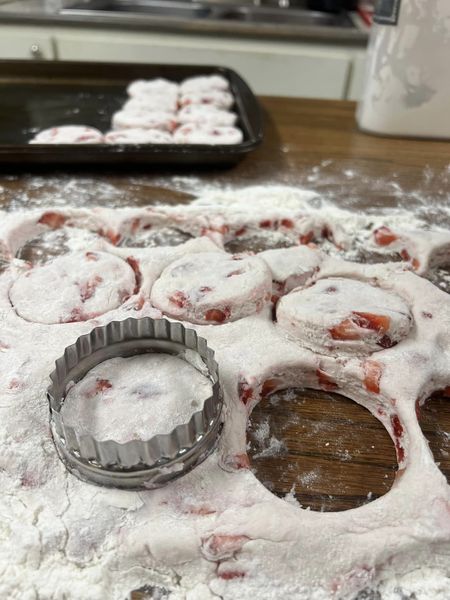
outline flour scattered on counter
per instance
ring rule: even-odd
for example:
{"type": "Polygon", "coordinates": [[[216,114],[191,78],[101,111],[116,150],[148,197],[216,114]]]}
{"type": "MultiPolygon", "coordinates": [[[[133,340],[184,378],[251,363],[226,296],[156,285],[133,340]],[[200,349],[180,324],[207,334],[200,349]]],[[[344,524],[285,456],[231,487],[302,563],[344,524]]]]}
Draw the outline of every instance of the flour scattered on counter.
{"type": "Polygon", "coordinates": [[[427,568],[414,570],[401,577],[394,577],[382,583],[378,588],[381,600],[446,600],[448,597],[448,592],[450,580],[439,569],[427,568]]]}
{"type": "MultiPolygon", "coordinates": [[[[363,160],[358,163],[347,161],[324,160],[314,166],[269,182],[263,182],[265,186],[279,184],[297,187],[303,187],[315,192],[326,205],[363,211],[367,214],[385,214],[401,212],[406,219],[414,213],[437,223],[440,216],[445,216],[450,228],[450,164],[440,170],[427,165],[418,174],[417,183],[411,183],[410,176],[405,177],[401,171],[390,173],[388,178],[385,172],[376,177],[366,171],[363,160]],[[357,181],[353,189],[353,181],[357,181]]],[[[158,204],[158,193],[154,188],[174,190],[182,194],[202,196],[225,190],[237,192],[245,190],[245,186],[252,184],[251,180],[231,185],[229,175],[226,171],[217,173],[212,177],[192,175],[156,176],[115,174],[101,177],[57,175],[20,177],[22,192],[17,193],[14,183],[18,181],[17,175],[0,176],[0,198],[8,210],[55,205],[66,206],[69,197],[71,206],[101,205],[114,207],[153,204],[158,204]]]]}
{"type": "Polygon", "coordinates": [[[267,418],[259,424],[253,431],[253,436],[255,440],[258,444],[262,446],[268,440],[270,432],[269,419],[267,418]]]}
{"type": "Polygon", "coordinates": [[[286,447],[284,442],[278,439],[272,435],[269,440],[268,445],[260,451],[254,454],[253,455],[253,459],[257,459],[277,456],[281,454],[286,451],[286,447]]]}
{"type": "Polygon", "coordinates": [[[337,454],[341,461],[348,461],[352,460],[352,456],[347,448],[342,451],[339,451],[337,454]]]}
{"type": "Polygon", "coordinates": [[[297,478],[299,482],[304,488],[308,489],[309,486],[313,483],[319,479],[320,475],[320,468],[313,470],[304,473],[297,478]]]}
{"type": "Polygon", "coordinates": [[[293,485],[289,492],[282,498],[284,501],[289,503],[293,505],[300,508],[301,506],[296,497],[296,487],[294,483],[293,485]]]}

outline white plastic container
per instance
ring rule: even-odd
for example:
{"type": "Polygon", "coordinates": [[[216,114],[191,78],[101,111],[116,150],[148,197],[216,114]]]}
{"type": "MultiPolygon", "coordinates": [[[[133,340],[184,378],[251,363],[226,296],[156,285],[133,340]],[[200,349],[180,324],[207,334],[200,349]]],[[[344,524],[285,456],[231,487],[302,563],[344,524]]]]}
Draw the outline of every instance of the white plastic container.
{"type": "Polygon", "coordinates": [[[357,111],[358,126],[364,131],[389,135],[450,138],[450,0],[379,0],[376,8],[375,19],[369,43],[364,94],[357,111]]]}

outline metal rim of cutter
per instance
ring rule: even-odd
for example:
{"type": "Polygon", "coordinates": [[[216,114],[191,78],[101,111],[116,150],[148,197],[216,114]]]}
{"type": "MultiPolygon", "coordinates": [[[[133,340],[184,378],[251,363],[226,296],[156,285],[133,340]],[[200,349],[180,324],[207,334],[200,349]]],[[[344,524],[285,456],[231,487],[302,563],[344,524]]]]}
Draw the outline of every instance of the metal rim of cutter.
{"type": "Polygon", "coordinates": [[[213,350],[208,347],[205,339],[198,336],[195,330],[186,328],[180,323],[147,317],[138,319],[130,318],[123,321],[114,321],[78,338],[55,363],[56,368],[50,376],[52,383],[47,390],[50,412],[50,427],[58,455],[70,472],[82,480],[108,487],[139,490],[160,487],[190,471],[202,462],[214,449],[220,436],[223,424],[222,419],[223,395],[213,350]],[[116,357],[129,357],[149,352],[168,353],[186,361],[212,381],[212,394],[205,401],[202,409],[194,413],[188,422],[177,426],[171,432],[154,436],[147,440],[132,440],[123,444],[112,440],[99,441],[89,434],[79,434],[74,427],[65,425],[61,416],[61,411],[69,383],[80,381],[92,368],[108,359],[116,357]]]}

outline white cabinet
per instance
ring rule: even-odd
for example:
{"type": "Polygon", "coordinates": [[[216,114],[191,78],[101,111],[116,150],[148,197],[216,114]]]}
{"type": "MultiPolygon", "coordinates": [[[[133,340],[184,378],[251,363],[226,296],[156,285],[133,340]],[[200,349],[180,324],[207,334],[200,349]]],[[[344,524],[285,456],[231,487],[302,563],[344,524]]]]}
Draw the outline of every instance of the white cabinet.
{"type": "Polygon", "coordinates": [[[50,28],[29,27],[10,25],[0,25],[0,59],[28,59],[32,58],[41,59],[55,59],[54,41],[51,35],[50,28]]]}
{"type": "Polygon", "coordinates": [[[65,29],[54,31],[58,58],[64,60],[79,60],[170,63],[220,65],[231,67],[241,74],[257,94],[327,98],[344,98],[350,69],[351,57],[345,49],[331,46],[316,46],[299,42],[259,41],[246,39],[184,35],[179,34],[139,33],[65,29]]]}
{"type": "Polygon", "coordinates": [[[24,59],[31,58],[90,61],[196,64],[229,66],[245,77],[256,94],[301,97],[339,99],[359,99],[363,84],[364,62],[364,50],[341,45],[305,43],[300,41],[260,40],[246,38],[177,33],[138,32],[76,27],[54,26],[0,25],[0,59],[24,59]]]}

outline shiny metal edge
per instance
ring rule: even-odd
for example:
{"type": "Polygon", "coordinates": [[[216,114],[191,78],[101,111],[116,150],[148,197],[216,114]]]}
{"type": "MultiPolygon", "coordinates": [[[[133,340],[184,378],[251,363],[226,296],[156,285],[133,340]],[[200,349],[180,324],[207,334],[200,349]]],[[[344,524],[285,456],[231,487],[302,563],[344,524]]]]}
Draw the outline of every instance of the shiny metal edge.
{"type": "Polygon", "coordinates": [[[75,10],[69,8],[55,14],[39,12],[32,12],[8,11],[3,8],[0,12],[0,25],[11,23],[23,25],[57,25],[68,28],[81,27],[100,29],[116,29],[122,31],[169,31],[177,33],[189,33],[193,34],[212,33],[224,36],[238,36],[260,39],[290,39],[300,41],[322,41],[326,43],[349,44],[359,47],[363,47],[367,44],[369,31],[366,27],[345,28],[341,27],[319,26],[254,22],[225,21],[218,19],[190,19],[173,17],[169,18],[154,15],[148,16],[141,14],[124,15],[102,11],[75,10]]]}
{"type": "Polygon", "coordinates": [[[219,373],[213,350],[209,348],[205,339],[198,336],[195,330],[186,328],[180,323],[147,317],[139,319],[130,318],[123,321],[113,321],[79,337],[76,342],[65,349],[63,356],[56,360],[55,369],[50,375],[51,383],[46,393],[49,403],[51,432],[59,456],[69,470],[80,479],[105,486],[127,489],[148,489],[160,486],[183,475],[202,462],[213,450],[221,433],[222,421],[223,394],[219,379],[219,373]],[[100,441],[65,424],[60,413],[69,383],[80,381],[95,365],[115,357],[127,357],[153,351],[168,353],[184,359],[210,379],[213,387],[212,395],[206,399],[201,410],[194,413],[188,422],[177,426],[169,434],[159,434],[147,440],[138,440],[122,443],[111,440],[100,441]]]}

